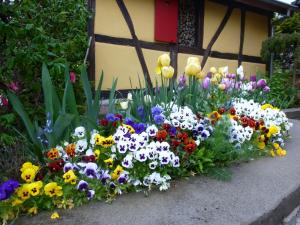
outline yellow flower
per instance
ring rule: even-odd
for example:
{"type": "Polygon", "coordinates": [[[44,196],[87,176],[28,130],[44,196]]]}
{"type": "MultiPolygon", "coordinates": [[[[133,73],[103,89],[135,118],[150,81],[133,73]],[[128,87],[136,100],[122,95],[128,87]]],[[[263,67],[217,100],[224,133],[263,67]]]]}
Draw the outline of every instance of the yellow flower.
{"type": "Polygon", "coordinates": [[[218,69],[218,73],[222,75],[224,77],[227,73],[228,75],[228,68],[226,65],[225,67],[221,67],[218,69]]]}
{"type": "Polygon", "coordinates": [[[270,104],[265,104],[261,106],[262,111],[263,110],[267,110],[265,109],[269,108],[273,109],[273,106],[270,104]]]}
{"type": "Polygon", "coordinates": [[[25,172],[23,171],[29,168],[31,168],[35,170],[36,171],[40,170],[39,169],[39,167],[34,165],[30,162],[25,162],[22,166],[20,170],[21,172],[25,172]]]}
{"type": "Polygon", "coordinates": [[[113,165],[113,159],[111,158],[109,158],[103,161],[109,166],[107,167],[112,167],[113,165]]]}
{"type": "Polygon", "coordinates": [[[40,189],[41,189],[43,185],[42,181],[36,181],[38,182],[29,183],[28,186],[30,193],[32,196],[36,196],[40,194],[40,189]]]}
{"type": "Polygon", "coordinates": [[[273,149],[272,151],[271,149],[270,154],[273,158],[274,157],[276,156],[273,149]]]}
{"type": "Polygon", "coordinates": [[[122,125],[122,126],[128,129],[130,133],[134,133],[135,131],[133,127],[129,125],[125,124],[122,125]]]}
{"type": "Polygon", "coordinates": [[[260,150],[264,150],[265,146],[265,142],[261,141],[259,141],[257,146],[260,150]]]}
{"type": "Polygon", "coordinates": [[[56,182],[51,182],[47,184],[44,187],[45,195],[52,197],[55,196],[61,196],[63,195],[62,188],[61,186],[58,186],[56,182]]]}
{"type": "Polygon", "coordinates": [[[222,79],[222,75],[220,73],[216,73],[213,77],[214,78],[218,81],[220,81],[222,79]]]}
{"type": "Polygon", "coordinates": [[[260,140],[258,141],[264,142],[265,140],[265,136],[264,135],[260,135],[258,139],[260,140]]]}
{"type": "Polygon", "coordinates": [[[54,212],[53,214],[52,212],[51,219],[59,219],[60,217],[58,213],[57,212],[54,212]]]}
{"type": "Polygon", "coordinates": [[[23,203],[23,201],[17,198],[16,200],[15,198],[14,202],[13,200],[11,204],[13,207],[19,205],[23,203]]]}
{"type": "Polygon", "coordinates": [[[29,213],[27,214],[36,215],[38,211],[38,208],[37,207],[33,207],[29,209],[28,210],[27,212],[29,213]]]}
{"type": "Polygon", "coordinates": [[[276,151],[277,155],[280,156],[285,156],[286,154],[286,150],[282,149],[283,148],[278,148],[276,151]]]}
{"type": "Polygon", "coordinates": [[[157,66],[155,71],[157,75],[161,75],[162,73],[162,67],[166,67],[170,65],[170,61],[171,61],[169,54],[166,53],[162,54],[162,55],[158,57],[157,66]]]}
{"type": "Polygon", "coordinates": [[[110,135],[110,136],[103,139],[101,145],[102,146],[106,148],[109,147],[111,147],[114,143],[112,135],[110,135]]]}
{"type": "Polygon", "coordinates": [[[216,121],[220,119],[221,117],[221,115],[216,111],[212,111],[212,112],[208,114],[208,118],[213,121],[216,121]]]}
{"type": "Polygon", "coordinates": [[[104,137],[99,134],[96,134],[94,138],[95,138],[95,144],[97,145],[101,145],[104,138],[104,137]]]}
{"type": "Polygon", "coordinates": [[[171,66],[165,66],[161,68],[161,72],[163,77],[167,79],[169,79],[173,77],[174,73],[174,68],[171,66]]]}
{"type": "Polygon", "coordinates": [[[211,67],[209,71],[213,74],[215,74],[217,71],[218,70],[214,67],[211,67]]]}
{"type": "Polygon", "coordinates": [[[201,71],[200,61],[198,57],[189,57],[187,60],[187,64],[185,68],[185,74],[189,76],[198,76],[198,75],[201,71]]]}
{"type": "Polygon", "coordinates": [[[269,128],[269,132],[267,133],[267,137],[271,137],[272,135],[277,134],[280,130],[280,128],[278,126],[274,125],[273,125],[269,128]]]}
{"type": "Polygon", "coordinates": [[[225,84],[219,84],[218,87],[220,90],[225,90],[226,86],[225,84]]]}
{"type": "Polygon", "coordinates": [[[23,184],[22,186],[17,189],[17,194],[20,199],[21,197],[21,200],[26,200],[30,198],[30,193],[29,184],[23,184]]]}
{"type": "Polygon", "coordinates": [[[32,182],[34,179],[36,175],[37,171],[38,170],[36,170],[32,167],[24,169],[21,175],[21,178],[28,183],[32,182]]]}
{"type": "Polygon", "coordinates": [[[66,183],[76,184],[77,177],[74,172],[73,170],[71,170],[67,171],[63,176],[65,184],[66,183]]]}
{"type": "Polygon", "coordinates": [[[213,84],[217,84],[218,82],[218,80],[215,76],[211,78],[210,82],[213,84]]]}
{"type": "Polygon", "coordinates": [[[112,175],[111,174],[113,180],[119,179],[118,178],[120,175],[124,170],[119,164],[113,172],[112,175]]]}
{"type": "Polygon", "coordinates": [[[206,76],[206,74],[202,71],[196,75],[197,78],[203,80],[206,76]]]}
{"type": "Polygon", "coordinates": [[[279,149],[280,147],[281,146],[277,143],[273,143],[273,146],[275,150],[279,149]]]}
{"type": "Polygon", "coordinates": [[[102,152],[98,149],[97,149],[94,151],[95,159],[98,160],[101,153],[102,152]]]}

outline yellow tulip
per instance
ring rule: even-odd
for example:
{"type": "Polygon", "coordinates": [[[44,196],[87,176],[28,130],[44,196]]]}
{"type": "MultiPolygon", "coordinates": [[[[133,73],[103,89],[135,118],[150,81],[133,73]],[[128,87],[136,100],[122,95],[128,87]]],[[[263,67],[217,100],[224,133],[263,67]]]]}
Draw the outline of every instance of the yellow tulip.
{"type": "Polygon", "coordinates": [[[218,82],[217,78],[216,77],[212,77],[210,81],[212,84],[217,84],[218,82]]]}
{"type": "Polygon", "coordinates": [[[214,67],[211,67],[210,70],[211,73],[215,74],[217,71],[218,70],[214,67]]]}
{"type": "Polygon", "coordinates": [[[162,72],[162,76],[168,79],[172,78],[174,74],[174,68],[171,66],[164,66],[164,68],[163,66],[161,70],[162,72]]]}
{"type": "Polygon", "coordinates": [[[226,86],[225,84],[219,84],[218,87],[220,90],[225,90],[226,86]]]}
{"type": "Polygon", "coordinates": [[[218,80],[221,80],[222,76],[220,73],[216,73],[215,75],[214,73],[214,77],[218,80]]]}
{"type": "Polygon", "coordinates": [[[187,64],[185,68],[185,74],[189,76],[195,76],[201,72],[201,66],[195,63],[189,63],[191,64],[187,64]]]}
{"type": "Polygon", "coordinates": [[[200,61],[198,57],[189,57],[187,60],[187,65],[191,64],[195,64],[200,66],[200,61]]]}
{"type": "Polygon", "coordinates": [[[162,67],[169,66],[170,64],[171,59],[170,58],[169,54],[165,53],[163,54],[158,57],[157,66],[155,71],[157,75],[161,75],[162,73],[162,67]]]}
{"type": "Polygon", "coordinates": [[[197,78],[203,80],[206,76],[204,72],[202,71],[196,75],[197,78]]]}

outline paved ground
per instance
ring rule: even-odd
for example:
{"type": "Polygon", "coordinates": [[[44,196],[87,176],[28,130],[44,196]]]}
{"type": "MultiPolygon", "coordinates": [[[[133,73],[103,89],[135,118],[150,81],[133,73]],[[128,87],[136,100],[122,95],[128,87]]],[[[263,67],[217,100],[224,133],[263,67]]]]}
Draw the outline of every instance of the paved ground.
{"type": "Polygon", "coordinates": [[[236,225],[259,224],[265,225],[272,224],[279,224],[283,217],[288,215],[300,202],[300,150],[299,146],[300,134],[300,121],[292,121],[295,122],[291,132],[293,138],[288,143],[287,147],[288,151],[288,155],[283,158],[266,158],[239,165],[232,168],[234,173],[232,181],[228,182],[222,182],[203,177],[194,177],[188,180],[183,180],[175,182],[175,186],[166,193],[154,192],[148,197],[144,197],[143,193],[134,193],[125,195],[120,197],[111,204],[100,202],[92,203],[79,208],[60,212],[62,218],[57,221],[50,221],[50,212],[41,213],[37,216],[32,218],[24,217],[18,220],[16,224],[28,225],[43,224],[82,225],[107,225],[178,225],[176,224],[193,225],[197,224],[204,225],[236,225]]]}

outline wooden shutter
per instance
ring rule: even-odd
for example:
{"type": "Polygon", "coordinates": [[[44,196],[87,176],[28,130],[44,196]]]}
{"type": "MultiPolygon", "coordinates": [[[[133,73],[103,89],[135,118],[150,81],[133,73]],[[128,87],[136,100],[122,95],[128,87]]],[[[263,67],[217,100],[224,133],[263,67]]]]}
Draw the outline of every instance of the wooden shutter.
{"type": "Polygon", "coordinates": [[[155,40],[158,41],[163,42],[176,43],[177,41],[178,19],[178,0],[155,0],[155,40]]]}

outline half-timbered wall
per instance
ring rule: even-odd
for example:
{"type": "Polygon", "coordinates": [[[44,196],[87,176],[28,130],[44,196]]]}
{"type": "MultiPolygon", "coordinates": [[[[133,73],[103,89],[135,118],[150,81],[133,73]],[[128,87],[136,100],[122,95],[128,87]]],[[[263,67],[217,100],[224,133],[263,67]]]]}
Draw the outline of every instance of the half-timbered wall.
{"type": "Polygon", "coordinates": [[[178,74],[183,73],[187,57],[194,55],[199,57],[202,61],[203,71],[208,71],[211,66],[219,67],[228,65],[231,72],[235,72],[238,65],[242,64],[247,75],[254,73],[258,70],[264,71],[265,67],[260,58],[260,50],[262,41],[268,37],[268,33],[269,15],[257,10],[249,9],[243,5],[227,5],[218,1],[211,0],[199,1],[199,13],[197,45],[194,47],[186,47],[171,43],[155,42],[154,26],[155,20],[155,0],[95,0],[95,19],[94,23],[95,45],[95,80],[98,81],[102,69],[104,72],[104,89],[110,88],[113,78],[118,76],[118,89],[130,89],[132,84],[133,88],[139,86],[138,76],[143,82],[146,73],[146,80],[155,86],[156,76],[154,72],[156,64],[157,57],[164,52],[170,52],[172,63],[178,74]]]}

